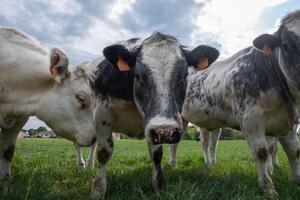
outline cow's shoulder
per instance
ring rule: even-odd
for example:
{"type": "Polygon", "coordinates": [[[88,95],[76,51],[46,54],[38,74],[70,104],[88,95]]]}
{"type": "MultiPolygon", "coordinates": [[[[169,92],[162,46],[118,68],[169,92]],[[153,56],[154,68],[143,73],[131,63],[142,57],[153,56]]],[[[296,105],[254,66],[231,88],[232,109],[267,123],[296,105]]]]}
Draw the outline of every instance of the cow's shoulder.
{"type": "Polygon", "coordinates": [[[245,53],[232,63],[232,71],[231,78],[233,86],[235,91],[245,93],[242,95],[249,95],[255,98],[259,98],[261,92],[265,92],[272,88],[276,87],[277,84],[273,79],[276,72],[275,69],[280,67],[276,65],[276,61],[275,56],[271,55],[269,56],[264,54],[257,49],[253,47],[249,47],[245,53]]]}

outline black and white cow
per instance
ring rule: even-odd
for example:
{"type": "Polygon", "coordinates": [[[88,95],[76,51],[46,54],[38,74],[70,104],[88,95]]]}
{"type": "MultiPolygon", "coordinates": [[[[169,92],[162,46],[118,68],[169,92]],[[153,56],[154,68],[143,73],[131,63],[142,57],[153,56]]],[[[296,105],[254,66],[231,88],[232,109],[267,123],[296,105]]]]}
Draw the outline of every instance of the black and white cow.
{"type": "Polygon", "coordinates": [[[96,154],[99,162],[99,168],[93,183],[91,194],[92,199],[98,199],[104,196],[106,191],[106,165],[110,158],[113,152],[114,146],[112,138],[112,131],[125,133],[129,136],[139,138],[146,138],[149,147],[149,151],[153,164],[152,168],[153,182],[154,189],[161,189],[165,183],[161,168],[161,162],[163,151],[161,143],[179,143],[183,131],[181,113],[186,90],[188,70],[189,65],[197,66],[199,60],[206,56],[211,64],[218,56],[218,51],[212,48],[200,46],[191,52],[184,50],[179,42],[174,37],[156,32],[146,39],[131,39],[105,48],[103,52],[106,59],[98,65],[94,85],[97,101],[97,106],[95,115],[96,119],[97,141],[97,150],[96,154]]]}
{"type": "Polygon", "coordinates": [[[298,107],[300,103],[300,28],[300,11],[295,11],[282,19],[280,27],[273,35],[264,34],[254,40],[254,46],[248,47],[240,51],[231,57],[223,61],[216,62],[206,69],[192,74],[189,78],[185,102],[183,108],[182,116],[187,120],[201,127],[212,129],[223,127],[241,128],[245,132],[247,141],[252,152],[253,156],[257,163],[258,179],[259,185],[269,197],[275,197],[278,195],[273,185],[272,180],[267,170],[268,147],[267,146],[266,136],[274,136],[278,138],[286,153],[289,160],[293,176],[297,183],[300,183],[299,149],[297,136],[295,131],[290,134],[288,134],[293,125],[298,117],[298,107]]]}

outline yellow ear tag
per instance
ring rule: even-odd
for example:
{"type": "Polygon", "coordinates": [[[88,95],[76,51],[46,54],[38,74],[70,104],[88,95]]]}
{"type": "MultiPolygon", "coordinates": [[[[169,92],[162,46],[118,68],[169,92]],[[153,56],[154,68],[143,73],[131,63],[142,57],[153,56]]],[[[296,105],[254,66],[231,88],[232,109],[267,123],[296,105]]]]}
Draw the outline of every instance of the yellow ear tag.
{"type": "Polygon", "coordinates": [[[263,53],[268,54],[268,55],[272,53],[272,50],[269,46],[265,45],[264,45],[262,49],[263,53]]]}
{"type": "Polygon", "coordinates": [[[120,57],[122,56],[118,56],[117,67],[118,65],[119,71],[129,71],[129,66],[126,61],[125,61],[120,57]]]}
{"type": "Polygon", "coordinates": [[[53,76],[57,76],[58,74],[58,70],[56,66],[53,66],[51,69],[51,73],[53,76]]]}
{"type": "Polygon", "coordinates": [[[209,65],[208,60],[207,58],[201,58],[198,63],[197,65],[197,69],[200,70],[198,71],[206,69],[208,66],[209,65]]]}

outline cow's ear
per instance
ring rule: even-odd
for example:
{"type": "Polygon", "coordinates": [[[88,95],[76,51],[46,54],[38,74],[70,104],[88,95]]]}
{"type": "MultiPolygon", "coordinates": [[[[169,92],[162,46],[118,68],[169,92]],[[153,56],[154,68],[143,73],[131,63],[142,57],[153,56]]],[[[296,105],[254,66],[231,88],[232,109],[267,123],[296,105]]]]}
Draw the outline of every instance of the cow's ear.
{"type": "Polygon", "coordinates": [[[57,48],[53,48],[50,53],[50,70],[51,74],[55,79],[56,81],[61,82],[69,77],[70,73],[68,70],[69,61],[66,55],[61,49],[57,48]]]}
{"type": "Polygon", "coordinates": [[[187,53],[187,62],[189,66],[193,66],[199,70],[205,69],[206,68],[214,62],[219,56],[219,51],[216,49],[212,47],[204,45],[200,45],[191,51],[187,53]]]}
{"type": "Polygon", "coordinates": [[[267,34],[263,34],[257,37],[257,38],[253,40],[253,44],[254,46],[262,51],[266,54],[271,54],[273,50],[281,45],[281,41],[278,37],[278,36],[267,34]]]}
{"type": "Polygon", "coordinates": [[[130,68],[134,66],[136,58],[136,56],[125,47],[125,46],[117,44],[118,45],[107,46],[109,47],[104,48],[103,53],[106,59],[112,64],[120,71],[126,71],[130,70],[130,68]]]}

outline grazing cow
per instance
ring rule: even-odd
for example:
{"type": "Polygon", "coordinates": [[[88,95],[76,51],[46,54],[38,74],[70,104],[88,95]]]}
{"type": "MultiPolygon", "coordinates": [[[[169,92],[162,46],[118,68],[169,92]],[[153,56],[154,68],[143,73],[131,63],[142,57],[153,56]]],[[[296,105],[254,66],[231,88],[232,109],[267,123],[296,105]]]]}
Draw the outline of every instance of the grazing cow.
{"type": "Polygon", "coordinates": [[[141,138],[145,137],[148,144],[150,156],[152,160],[152,181],[155,189],[161,189],[165,183],[161,167],[161,162],[163,151],[161,143],[179,143],[183,131],[181,113],[185,95],[187,80],[188,66],[197,66],[202,57],[208,57],[208,65],[215,60],[219,54],[218,51],[212,48],[200,46],[192,51],[184,50],[178,41],[174,37],[156,32],[146,39],[131,39],[105,48],[103,52],[106,59],[98,65],[94,85],[97,100],[96,113],[97,148],[96,153],[99,164],[99,168],[93,183],[91,194],[92,199],[98,199],[105,196],[106,188],[106,165],[113,153],[114,145],[112,138],[112,131],[124,133],[131,137],[141,138]]]}
{"type": "Polygon", "coordinates": [[[300,78],[300,11],[295,11],[282,19],[279,29],[273,35],[265,34],[257,38],[253,41],[254,46],[248,47],[240,51],[231,57],[223,61],[216,62],[207,69],[194,73],[189,77],[186,96],[183,108],[182,115],[185,119],[201,127],[209,129],[215,129],[221,127],[230,127],[238,129],[240,128],[245,132],[246,138],[254,158],[257,164],[258,178],[259,185],[270,198],[276,198],[278,195],[273,185],[272,180],[267,170],[268,148],[266,136],[273,136],[278,138],[289,160],[293,176],[297,183],[300,183],[299,149],[297,136],[295,131],[289,133],[298,116],[298,108],[300,100],[300,78]]]}
{"type": "Polygon", "coordinates": [[[0,189],[7,193],[11,179],[10,165],[14,152],[16,139],[19,132],[30,116],[34,115],[48,124],[58,135],[73,141],[84,146],[90,146],[96,139],[96,132],[93,118],[94,98],[92,91],[89,85],[89,75],[83,68],[77,67],[71,73],[68,69],[68,59],[64,53],[58,48],[53,48],[50,52],[32,37],[18,30],[11,28],[0,28],[0,131],[0,189]]]}

